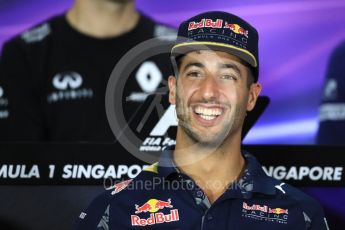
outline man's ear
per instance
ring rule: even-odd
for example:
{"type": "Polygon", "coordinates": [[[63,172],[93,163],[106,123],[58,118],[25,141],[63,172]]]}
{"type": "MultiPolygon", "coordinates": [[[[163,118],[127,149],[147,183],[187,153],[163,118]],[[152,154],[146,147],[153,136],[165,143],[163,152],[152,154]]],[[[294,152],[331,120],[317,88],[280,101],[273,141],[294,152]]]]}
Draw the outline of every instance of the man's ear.
{"type": "Polygon", "coordinates": [[[247,105],[247,111],[251,111],[255,106],[257,99],[260,93],[262,88],[260,83],[253,83],[250,87],[249,91],[249,95],[247,105]]]}
{"type": "Polygon", "coordinates": [[[170,75],[168,79],[169,91],[169,100],[170,104],[171,104],[175,105],[176,103],[176,87],[177,81],[176,77],[171,75],[171,77],[170,75]]]}

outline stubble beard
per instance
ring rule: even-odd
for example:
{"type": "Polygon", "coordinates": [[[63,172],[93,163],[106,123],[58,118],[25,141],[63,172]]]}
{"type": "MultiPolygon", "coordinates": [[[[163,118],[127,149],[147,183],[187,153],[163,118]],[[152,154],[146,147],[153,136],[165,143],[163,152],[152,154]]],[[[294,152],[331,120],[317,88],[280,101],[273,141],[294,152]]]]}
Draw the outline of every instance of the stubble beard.
{"type": "Polygon", "coordinates": [[[233,116],[232,114],[229,118],[225,118],[224,124],[218,133],[214,134],[215,133],[202,133],[191,126],[191,118],[190,113],[194,113],[188,106],[184,106],[183,101],[177,92],[176,99],[176,109],[178,120],[178,124],[192,141],[196,144],[203,148],[216,149],[220,147],[225,141],[229,137],[240,128],[243,121],[241,121],[243,116],[243,112],[240,108],[240,106],[236,105],[233,107],[229,105],[226,106],[227,110],[231,111],[231,108],[235,110],[233,116]]]}

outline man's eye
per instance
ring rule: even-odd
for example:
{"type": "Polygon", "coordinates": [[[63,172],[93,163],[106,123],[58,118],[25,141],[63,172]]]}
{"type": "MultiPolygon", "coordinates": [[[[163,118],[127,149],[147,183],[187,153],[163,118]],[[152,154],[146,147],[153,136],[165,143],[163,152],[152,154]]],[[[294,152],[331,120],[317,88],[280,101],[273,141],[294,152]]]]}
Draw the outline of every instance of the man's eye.
{"type": "Polygon", "coordinates": [[[223,75],[221,75],[221,79],[229,80],[233,80],[237,81],[237,77],[233,75],[229,75],[225,74],[223,75]]]}
{"type": "Polygon", "coordinates": [[[199,77],[202,75],[200,73],[196,71],[194,71],[187,73],[187,76],[190,77],[199,77]]]}

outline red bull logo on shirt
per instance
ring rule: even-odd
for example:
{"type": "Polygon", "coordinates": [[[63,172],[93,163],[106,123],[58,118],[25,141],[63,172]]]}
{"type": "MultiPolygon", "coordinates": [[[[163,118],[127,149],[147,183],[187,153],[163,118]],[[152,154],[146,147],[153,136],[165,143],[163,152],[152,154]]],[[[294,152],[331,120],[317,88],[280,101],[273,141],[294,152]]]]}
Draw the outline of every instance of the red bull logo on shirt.
{"type": "Polygon", "coordinates": [[[254,204],[250,206],[245,202],[243,202],[243,209],[250,210],[258,211],[267,212],[268,210],[268,206],[264,205],[265,206],[259,206],[261,205],[254,204]]]}
{"type": "Polygon", "coordinates": [[[243,202],[242,209],[242,217],[253,219],[257,220],[264,221],[274,222],[282,224],[287,224],[288,216],[288,209],[278,208],[270,208],[269,206],[265,205],[252,204],[250,205],[245,202],[243,202]]]}
{"type": "Polygon", "coordinates": [[[139,206],[136,203],[135,208],[136,209],[135,214],[146,213],[148,212],[151,213],[149,218],[145,219],[146,218],[141,218],[137,215],[131,215],[131,222],[132,226],[144,226],[156,224],[161,223],[177,221],[179,220],[179,216],[178,209],[171,209],[173,206],[171,203],[171,199],[168,199],[167,201],[155,199],[151,199],[139,206]],[[157,211],[161,210],[165,208],[171,208],[170,213],[168,214],[164,214],[163,212],[159,212],[157,211]]]}
{"type": "Polygon", "coordinates": [[[248,37],[248,30],[245,30],[244,28],[237,24],[231,24],[227,22],[225,22],[225,24],[223,28],[227,28],[233,31],[234,33],[242,35],[246,37],[247,39],[248,37]]]}

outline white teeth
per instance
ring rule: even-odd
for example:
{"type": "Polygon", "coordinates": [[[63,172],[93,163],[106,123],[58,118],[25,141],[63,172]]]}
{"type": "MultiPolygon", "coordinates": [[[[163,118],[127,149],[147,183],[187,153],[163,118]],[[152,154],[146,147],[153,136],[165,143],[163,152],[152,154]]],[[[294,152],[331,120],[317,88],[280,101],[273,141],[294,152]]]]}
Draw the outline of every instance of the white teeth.
{"type": "Polygon", "coordinates": [[[207,108],[198,106],[198,107],[195,108],[195,113],[199,114],[200,117],[206,120],[212,120],[216,118],[218,116],[222,114],[222,109],[216,108],[207,108]]]}
{"type": "Polygon", "coordinates": [[[216,118],[216,116],[209,116],[201,115],[199,116],[206,120],[211,120],[216,118]]]}
{"type": "Polygon", "coordinates": [[[200,107],[199,106],[195,108],[195,112],[198,114],[208,116],[217,116],[221,115],[222,111],[221,109],[217,108],[210,108],[212,109],[208,108],[200,107]]]}

